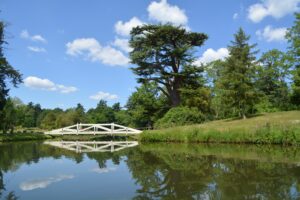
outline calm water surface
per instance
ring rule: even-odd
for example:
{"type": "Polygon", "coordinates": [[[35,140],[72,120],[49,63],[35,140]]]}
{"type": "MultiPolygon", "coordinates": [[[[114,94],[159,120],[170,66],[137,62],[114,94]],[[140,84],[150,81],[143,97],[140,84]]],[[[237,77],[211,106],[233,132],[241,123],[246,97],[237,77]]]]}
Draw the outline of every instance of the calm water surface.
{"type": "Polygon", "coordinates": [[[298,148],[284,147],[272,147],[266,146],[262,147],[241,145],[198,145],[168,144],[144,144],[133,147],[121,149],[115,152],[83,152],[84,148],[73,147],[68,149],[39,142],[23,142],[21,143],[8,143],[0,144],[0,199],[43,200],[63,200],[70,199],[74,200],[119,199],[245,199],[300,199],[300,152],[298,148]]]}

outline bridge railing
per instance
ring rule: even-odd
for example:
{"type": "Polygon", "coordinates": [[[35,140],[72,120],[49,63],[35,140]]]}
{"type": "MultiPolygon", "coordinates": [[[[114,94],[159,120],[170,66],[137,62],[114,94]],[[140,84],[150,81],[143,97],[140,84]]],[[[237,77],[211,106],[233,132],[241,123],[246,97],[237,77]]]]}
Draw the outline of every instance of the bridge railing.
{"type": "Polygon", "coordinates": [[[97,134],[109,135],[118,134],[123,134],[127,135],[132,134],[140,134],[142,131],[124,126],[117,124],[113,123],[95,124],[78,123],[74,125],[58,129],[53,130],[48,132],[45,132],[45,134],[58,135],[73,134],[71,135],[88,134],[92,134],[96,135],[97,134]]]}
{"type": "Polygon", "coordinates": [[[46,144],[57,147],[77,152],[77,153],[98,152],[113,152],[122,150],[128,148],[133,147],[138,145],[138,141],[47,141],[43,143],[46,144]]]}

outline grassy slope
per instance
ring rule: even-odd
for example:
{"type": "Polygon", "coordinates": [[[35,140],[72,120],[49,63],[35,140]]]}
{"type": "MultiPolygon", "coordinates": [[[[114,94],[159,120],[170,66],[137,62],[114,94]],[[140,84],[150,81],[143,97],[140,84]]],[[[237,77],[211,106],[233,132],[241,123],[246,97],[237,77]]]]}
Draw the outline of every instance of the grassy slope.
{"type": "Polygon", "coordinates": [[[264,114],[260,116],[253,117],[245,120],[237,119],[231,119],[214,121],[202,124],[169,128],[167,129],[147,131],[141,134],[140,139],[142,141],[157,142],[209,142],[232,143],[254,143],[261,144],[259,143],[290,144],[300,144],[300,111],[289,111],[287,112],[281,112],[264,114]]]}

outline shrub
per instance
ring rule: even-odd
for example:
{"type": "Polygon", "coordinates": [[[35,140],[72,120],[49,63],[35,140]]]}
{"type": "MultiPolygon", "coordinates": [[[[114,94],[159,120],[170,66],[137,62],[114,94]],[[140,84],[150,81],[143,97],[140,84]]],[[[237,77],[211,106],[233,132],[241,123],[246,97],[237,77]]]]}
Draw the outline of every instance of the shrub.
{"type": "Polygon", "coordinates": [[[205,118],[203,114],[196,108],[180,107],[176,107],[171,109],[164,115],[164,117],[158,120],[155,124],[155,128],[164,128],[176,126],[186,125],[198,123],[205,121],[205,118]]]}

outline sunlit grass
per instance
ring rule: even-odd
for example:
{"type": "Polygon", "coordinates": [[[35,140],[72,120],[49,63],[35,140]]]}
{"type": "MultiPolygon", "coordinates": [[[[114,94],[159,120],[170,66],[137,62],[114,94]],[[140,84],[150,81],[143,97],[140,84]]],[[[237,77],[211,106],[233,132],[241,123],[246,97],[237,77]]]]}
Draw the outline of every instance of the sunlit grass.
{"type": "Polygon", "coordinates": [[[142,141],[155,142],[206,142],[229,143],[245,143],[268,144],[300,144],[300,111],[290,111],[288,112],[281,112],[264,114],[244,120],[238,119],[234,119],[220,120],[197,125],[183,126],[158,130],[146,131],[141,134],[139,139],[142,141]]]}

